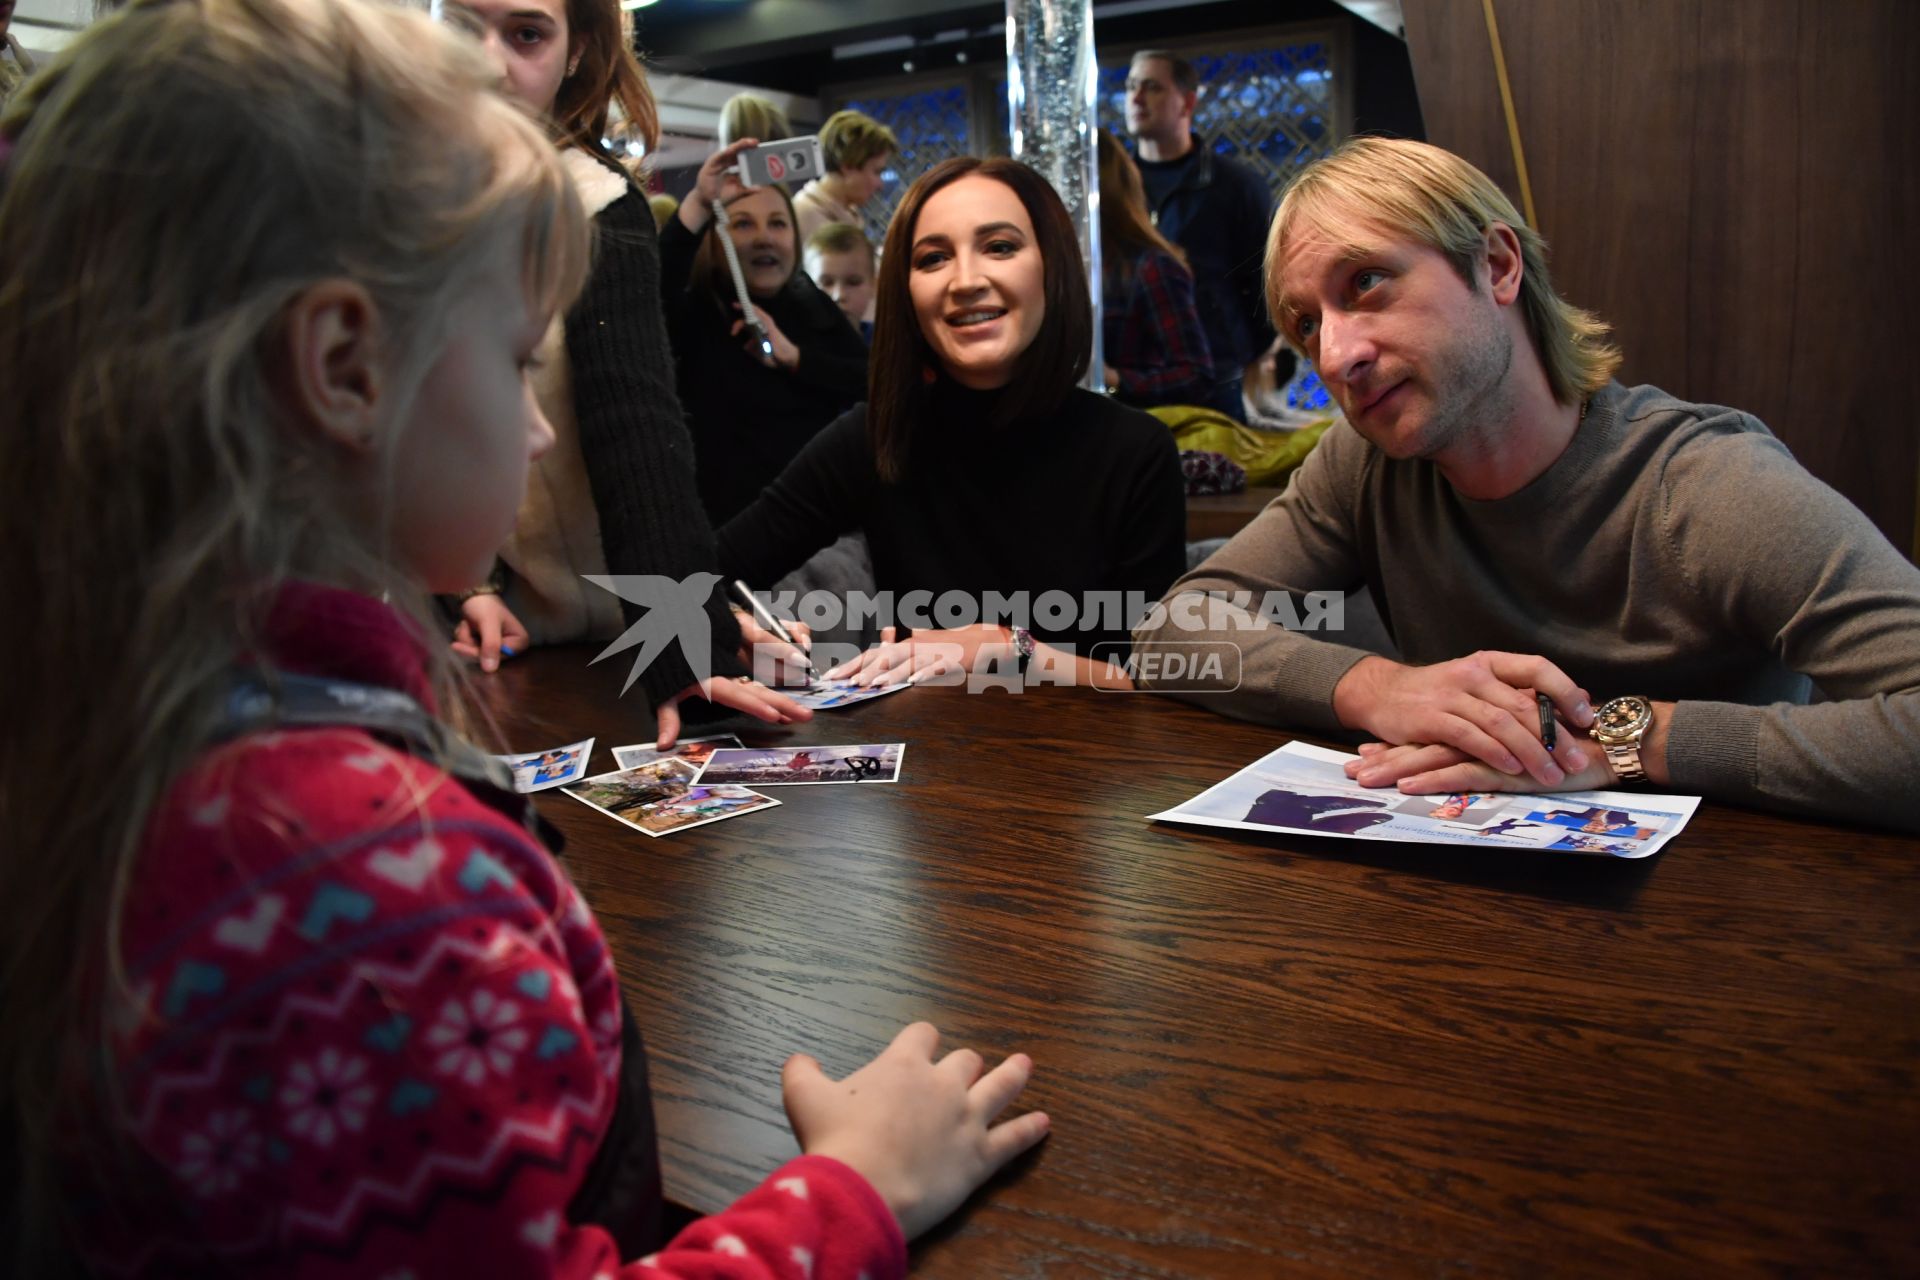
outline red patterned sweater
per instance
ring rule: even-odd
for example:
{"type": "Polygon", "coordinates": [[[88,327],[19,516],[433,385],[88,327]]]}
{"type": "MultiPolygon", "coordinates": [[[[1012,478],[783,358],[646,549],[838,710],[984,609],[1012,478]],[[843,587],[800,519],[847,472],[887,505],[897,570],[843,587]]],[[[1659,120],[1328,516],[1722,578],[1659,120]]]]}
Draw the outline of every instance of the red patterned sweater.
{"type": "MultiPolygon", "coordinates": [[[[180,779],[153,818],[128,898],[121,936],[138,1010],[121,1021],[116,1042],[142,1176],[75,1173],[86,1253],[104,1274],[341,1277],[884,1277],[905,1272],[904,1238],[885,1204],[859,1174],[830,1158],[800,1157],[725,1212],[692,1224],[657,1254],[623,1262],[606,1230],[568,1222],[566,1212],[611,1120],[621,1062],[620,1007],[613,964],[600,929],[559,864],[525,832],[437,769],[356,729],[320,728],[253,734],[211,751],[180,779]]],[[[284,669],[400,689],[429,706],[421,646],[390,610],[362,596],[298,585],[282,592],[270,631],[273,656],[284,669]]]]}

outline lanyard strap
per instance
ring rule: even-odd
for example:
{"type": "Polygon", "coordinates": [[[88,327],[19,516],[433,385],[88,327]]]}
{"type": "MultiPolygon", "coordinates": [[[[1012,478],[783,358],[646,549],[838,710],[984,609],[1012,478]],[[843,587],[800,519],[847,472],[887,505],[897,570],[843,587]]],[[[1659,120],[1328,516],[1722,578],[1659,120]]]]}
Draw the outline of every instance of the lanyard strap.
{"type": "Polygon", "coordinates": [[[233,675],[215,740],[227,740],[276,728],[342,726],[362,728],[451,775],[481,802],[509,817],[557,855],[564,842],[558,831],[539,816],[529,797],[512,790],[511,774],[505,764],[468,743],[405,694],[389,688],[285,672],[266,674],[248,671],[233,675]]]}

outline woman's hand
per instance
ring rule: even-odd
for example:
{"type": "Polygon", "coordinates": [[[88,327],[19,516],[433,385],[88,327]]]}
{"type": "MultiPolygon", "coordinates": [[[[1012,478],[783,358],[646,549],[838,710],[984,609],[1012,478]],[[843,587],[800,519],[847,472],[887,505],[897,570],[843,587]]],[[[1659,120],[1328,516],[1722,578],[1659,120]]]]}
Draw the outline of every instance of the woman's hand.
{"type": "Polygon", "coordinates": [[[744,189],[737,175],[727,171],[732,168],[739,153],[758,145],[758,139],[741,138],[715,152],[704,161],[697,174],[694,188],[680,204],[677,214],[685,228],[697,235],[704,232],[713,215],[712,207],[715,202],[744,189]]]}
{"type": "Polygon", "coordinates": [[[910,1241],[941,1221],[1000,1168],[1047,1136],[1051,1122],[1044,1112],[1031,1112],[995,1125],[994,1121],[1022,1092],[1032,1073],[1032,1059],[1015,1053],[988,1073],[980,1053],[959,1048],[934,1061],[941,1037],[933,1025],[921,1021],[902,1030],[879,1056],[843,1081],[831,1081],[809,1055],[793,1055],[783,1068],[783,1098],[792,1128],[805,1153],[836,1158],[865,1177],[893,1212],[910,1241]]]}
{"type": "MultiPolygon", "coordinates": [[[[766,311],[756,304],[754,310],[773,348],[773,358],[769,363],[761,350],[757,336],[750,336],[745,345],[748,353],[763,362],[790,372],[797,369],[800,359],[800,351],[794,343],[788,339],[766,311]]],[[[735,319],[729,333],[739,335],[748,328],[745,319],[735,319]]],[[[736,302],[732,305],[737,311],[740,305],[736,302]]]]}
{"type": "Polygon", "coordinates": [[[497,593],[485,592],[470,596],[461,603],[461,620],[455,628],[451,647],[454,652],[469,658],[477,659],[482,670],[492,672],[497,670],[501,657],[512,657],[527,650],[531,641],[525,628],[497,593]]]}
{"type": "Polygon", "coordinates": [[[690,697],[701,697],[714,704],[747,714],[770,723],[783,724],[810,720],[813,713],[790,698],[754,681],[751,677],[711,677],[681,690],[656,708],[657,750],[670,750],[677,740],[682,727],[678,705],[690,697]]]}
{"type": "Polygon", "coordinates": [[[811,684],[813,671],[809,657],[811,642],[810,628],[802,622],[788,621],[783,624],[796,643],[790,645],[775,633],[763,627],[753,614],[736,608],[733,612],[742,636],[739,657],[760,678],[763,674],[772,676],[770,683],[776,686],[811,684]],[[768,657],[770,670],[763,673],[760,666],[763,654],[768,657]]]}
{"type": "Polygon", "coordinates": [[[846,680],[862,686],[885,687],[903,680],[916,680],[954,670],[975,671],[983,655],[1000,660],[1013,658],[1013,647],[1008,629],[995,625],[977,624],[965,627],[917,632],[911,640],[895,641],[896,629],[888,626],[881,631],[879,644],[827,673],[827,679],[846,680]]]}

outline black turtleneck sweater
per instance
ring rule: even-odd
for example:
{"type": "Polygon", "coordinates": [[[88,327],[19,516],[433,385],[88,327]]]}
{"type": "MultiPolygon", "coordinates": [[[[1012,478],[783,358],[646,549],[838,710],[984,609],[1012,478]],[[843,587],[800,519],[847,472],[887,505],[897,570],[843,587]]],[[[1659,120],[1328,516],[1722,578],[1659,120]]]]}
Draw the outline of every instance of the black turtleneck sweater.
{"type": "MultiPolygon", "coordinates": [[[[1046,591],[1066,591],[1078,602],[1085,592],[1139,592],[1150,606],[1184,569],[1185,488],[1172,435],[1156,418],[1076,387],[1057,411],[1033,422],[996,423],[993,393],[973,392],[944,381],[933,396],[930,420],[917,431],[899,482],[879,479],[862,404],[821,431],[752,505],[719,529],[720,570],[759,587],[772,584],[845,532],[865,532],[881,592],[962,592],[980,602],[985,592],[1026,592],[1031,603],[1046,591]]],[[[1097,627],[1083,610],[1076,626],[1057,629],[1031,624],[1038,639],[1086,655],[1096,641],[1130,642],[1125,629],[1097,627]]]]}
{"type": "Polygon", "coordinates": [[[695,446],[697,483],[703,507],[716,527],[751,503],[819,430],[866,395],[867,346],[836,305],[799,270],[778,295],[757,301],[801,354],[797,369],[770,368],[746,351],[746,336],[728,332],[738,317],[730,288],[724,302],[690,275],[701,239],[676,218],[669,218],[661,232],[663,294],[675,362],[678,393],[695,446]]]}

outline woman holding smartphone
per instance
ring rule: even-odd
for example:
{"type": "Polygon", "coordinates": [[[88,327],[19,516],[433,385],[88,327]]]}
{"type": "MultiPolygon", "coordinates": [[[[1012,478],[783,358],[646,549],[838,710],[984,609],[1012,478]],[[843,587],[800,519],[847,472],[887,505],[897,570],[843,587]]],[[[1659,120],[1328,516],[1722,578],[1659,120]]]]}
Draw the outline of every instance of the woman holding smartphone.
{"type": "Polygon", "coordinates": [[[839,309],[800,268],[800,247],[791,199],[782,185],[747,188],[729,171],[757,140],[747,137],[717,151],[701,168],[695,187],[661,233],[662,286],[675,361],[679,396],[694,440],[701,501],[716,526],[747,507],[819,430],[859,400],[866,388],[867,347],[839,309]],[[743,313],[721,236],[731,237],[753,314],[743,313]],[[723,230],[713,209],[723,201],[727,226],[723,230]]]}

